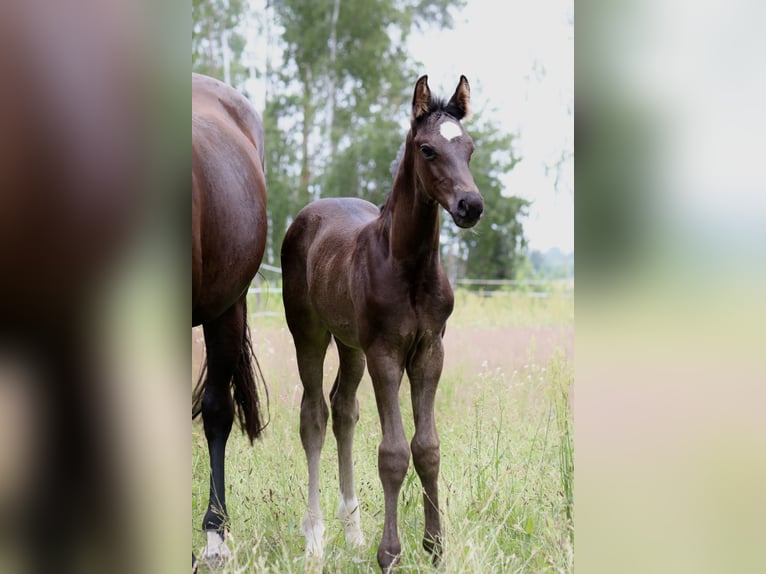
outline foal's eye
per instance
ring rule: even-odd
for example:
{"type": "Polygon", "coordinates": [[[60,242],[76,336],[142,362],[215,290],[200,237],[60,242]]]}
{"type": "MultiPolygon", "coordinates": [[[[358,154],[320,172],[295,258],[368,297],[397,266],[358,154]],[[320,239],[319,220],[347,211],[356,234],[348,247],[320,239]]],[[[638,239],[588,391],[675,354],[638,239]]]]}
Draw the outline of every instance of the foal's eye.
{"type": "Polygon", "coordinates": [[[420,147],[421,151],[421,152],[425,158],[425,159],[430,160],[435,158],[436,157],[436,153],[434,149],[430,146],[428,145],[424,145],[420,147]]]}

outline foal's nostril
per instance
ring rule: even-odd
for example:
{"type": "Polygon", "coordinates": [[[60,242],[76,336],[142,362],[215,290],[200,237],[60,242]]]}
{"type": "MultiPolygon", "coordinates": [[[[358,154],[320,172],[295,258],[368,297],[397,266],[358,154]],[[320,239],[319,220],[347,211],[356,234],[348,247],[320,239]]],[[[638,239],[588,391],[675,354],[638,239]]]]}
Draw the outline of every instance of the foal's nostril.
{"type": "Polygon", "coordinates": [[[469,208],[465,199],[460,199],[457,206],[457,211],[458,215],[462,217],[466,217],[468,214],[469,208]]]}
{"type": "Polygon", "coordinates": [[[482,196],[477,192],[466,192],[459,189],[455,198],[457,201],[452,205],[454,206],[450,212],[456,224],[461,227],[466,228],[471,227],[477,223],[483,212],[484,208],[482,196]]]}

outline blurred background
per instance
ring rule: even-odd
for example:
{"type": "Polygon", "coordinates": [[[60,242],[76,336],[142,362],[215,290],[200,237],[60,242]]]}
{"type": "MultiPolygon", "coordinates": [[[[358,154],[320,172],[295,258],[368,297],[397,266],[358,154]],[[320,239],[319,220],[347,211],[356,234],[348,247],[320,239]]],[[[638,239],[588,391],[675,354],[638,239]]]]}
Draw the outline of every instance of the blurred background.
{"type": "Polygon", "coordinates": [[[760,569],[760,542],[766,532],[761,516],[764,500],[766,429],[761,409],[766,393],[762,327],[766,318],[764,267],[766,184],[760,155],[766,147],[764,36],[757,28],[765,15],[762,2],[674,1],[578,2],[576,13],[576,233],[578,280],[575,358],[576,569],[585,572],[754,572],[760,569]]]}
{"type": "Polygon", "coordinates": [[[187,2],[161,3],[89,0],[70,4],[28,0],[0,4],[0,284],[0,572],[169,572],[189,569],[188,537],[174,523],[189,524],[189,394],[185,384],[189,370],[189,230],[190,104],[188,46],[191,17],[187,2]]]}

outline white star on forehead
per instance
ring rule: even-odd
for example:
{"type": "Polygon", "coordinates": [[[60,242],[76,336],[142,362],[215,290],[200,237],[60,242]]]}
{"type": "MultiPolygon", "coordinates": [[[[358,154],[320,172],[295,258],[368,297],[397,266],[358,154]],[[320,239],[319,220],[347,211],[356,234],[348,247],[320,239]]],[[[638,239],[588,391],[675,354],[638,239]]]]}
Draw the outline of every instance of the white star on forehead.
{"type": "Polygon", "coordinates": [[[452,121],[444,121],[440,126],[439,130],[441,135],[446,139],[450,141],[453,139],[462,135],[462,131],[459,125],[452,121]]]}

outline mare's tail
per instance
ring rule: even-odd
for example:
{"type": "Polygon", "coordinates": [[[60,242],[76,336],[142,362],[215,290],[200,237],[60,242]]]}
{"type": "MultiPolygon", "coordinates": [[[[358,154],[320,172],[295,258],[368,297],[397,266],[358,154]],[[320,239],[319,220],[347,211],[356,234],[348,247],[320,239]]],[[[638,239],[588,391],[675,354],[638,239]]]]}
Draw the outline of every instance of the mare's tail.
{"type": "MultiPolygon", "coordinates": [[[[242,306],[244,329],[239,357],[231,381],[234,397],[235,411],[242,430],[246,434],[252,443],[261,433],[268,424],[268,419],[264,422],[257,388],[259,380],[262,385],[266,398],[266,415],[268,411],[269,397],[264,377],[257,359],[253,351],[250,333],[247,323],[247,307],[246,300],[242,306]]],[[[192,418],[196,418],[201,412],[206,380],[207,361],[206,358],[193,393],[192,412],[192,418]]]]}

